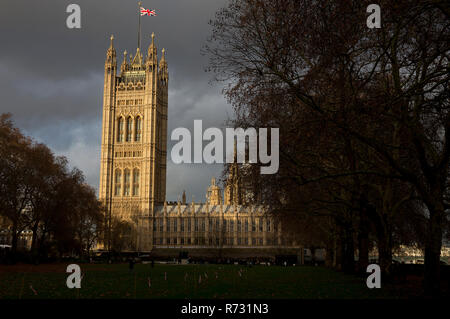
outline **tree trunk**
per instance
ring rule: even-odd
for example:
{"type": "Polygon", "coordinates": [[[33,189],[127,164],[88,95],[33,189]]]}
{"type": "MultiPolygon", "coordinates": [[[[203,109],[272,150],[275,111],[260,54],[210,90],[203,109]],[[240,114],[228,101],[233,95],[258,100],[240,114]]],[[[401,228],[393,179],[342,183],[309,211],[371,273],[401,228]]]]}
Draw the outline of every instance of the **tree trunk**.
{"type": "Polygon", "coordinates": [[[328,267],[333,267],[334,265],[334,241],[328,241],[326,247],[325,266],[328,267]]]}
{"type": "Polygon", "coordinates": [[[18,226],[16,221],[13,222],[12,231],[12,236],[11,249],[13,260],[15,263],[16,253],[17,255],[18,241],[18,236],[17,229],[18,231],[18,226]]]}
{"type": "Polygon", "coordinates": [[[365,273],[369,262],[369,228],[367,216],[366,211],[362,209],[361,212],[359,229],[358,238],[358,272],[365,273]]]}
{"type": "Polygon", "coordinates": [[[343,257],[343,249],[342,240],[341,236],[337,235],[336,235],[335,239],[334,248],[334,256],[333,265],[338,271],[342,270],[343,262],[342,263],[343,257]]]}
{"type": "Polygon", "coordinates": [[[438,296],[440,293],[440,257],[442,242],[442,224],[444,213],[444,208],[433,211],[430,210],[429,229],[425,250],[425,278],[424,282],[425,294],[431,296],[438,296]]]}
{"type": "Polygon", "coordinates": [[[382,278],[389,278],[391,273],[392,257],[392,235],[388,228],[384,227],[378,234],[378,247],[379,263],[382,275],[382,278]]]}
{"type": "Polygon", "coordinates": [[[37,221],[33,224],[32,229],[32,238],[31,251],[34,252],[36,250],[37,246],[37,235],[38,223],[37,221]]]}
{"type": "Polygon", "coordinates": [[[313,266],[315,265],[316,261],[315,255],[316,249],[315,247],[311,247],[310,249],[311,253],[311,262],[313,266]]]}
{"type": "Polygon", "coordinates": [[[343,253],[342,267],[343,271],[347,273],[353,273],[355,269],[354,266],[355,265],[354,260],[354,246],[353,233],[350,227],[349,228],[348,226],[344,228],[343,233],[343,247],[342,245],[343,250],[342,255],[343,253]]]}

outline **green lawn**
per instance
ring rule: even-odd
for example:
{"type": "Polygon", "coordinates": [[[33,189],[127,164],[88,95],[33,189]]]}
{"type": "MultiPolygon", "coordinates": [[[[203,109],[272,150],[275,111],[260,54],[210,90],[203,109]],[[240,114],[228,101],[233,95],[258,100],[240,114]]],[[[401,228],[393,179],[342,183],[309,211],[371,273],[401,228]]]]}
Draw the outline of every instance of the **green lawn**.
{"type": "Polygon", "coordinates": [[[364,278],[348,275],[321,267],[300,266],[302,267],[258,266],[249,267],[237,265],[157,265],[152,269],[150,265],[136,264],[133,272],[129,271],[127,264],[80,264],[83,275],[81,289],[67,289],[66,279],[69,274],[65,273],[67,264],[32,266],[28,265],[10,266],[0,266],[0,299],[32,299],[39,298],[62,299],[87,298],[91,299],[132,298],[206,298],[210,299],[237,298],[299,298],[303,299],[330,298],[396,298],[398,294],[389,286],[384,286],[380,289],[367,289],[364,278]],[[167,272],[167,280],[164,279],[167,272]]]}

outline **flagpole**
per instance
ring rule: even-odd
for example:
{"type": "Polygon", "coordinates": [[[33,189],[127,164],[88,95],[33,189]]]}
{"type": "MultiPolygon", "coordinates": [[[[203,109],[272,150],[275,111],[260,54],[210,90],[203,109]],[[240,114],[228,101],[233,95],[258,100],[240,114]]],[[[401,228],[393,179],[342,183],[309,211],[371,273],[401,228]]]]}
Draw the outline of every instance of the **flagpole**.
{"type": "Polygon", "coordinates": [[[138,15],[139,19],[138,28],[138,47],[140,51],[140,42],[141,38],[140,34],[141,30],[141,15],[140,10],[142,3],[140,0],[138,3],[138,15]]]}

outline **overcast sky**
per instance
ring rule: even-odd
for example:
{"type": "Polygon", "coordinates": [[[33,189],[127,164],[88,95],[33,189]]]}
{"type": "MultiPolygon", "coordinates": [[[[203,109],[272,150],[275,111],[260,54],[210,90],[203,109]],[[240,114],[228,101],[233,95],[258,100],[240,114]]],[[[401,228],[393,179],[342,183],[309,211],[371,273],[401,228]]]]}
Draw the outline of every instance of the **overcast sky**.
{"type": "MultiPolygon", "coordinates": [[[[122,60],[123,51],[135,52],[137,45],[137,26],[138,22],[137,1],[127,0],[70,0],[1,0],[0,5],[0,113],[11,112],[16,125],[26,134],[47,145],[58,155],[66,156],[72,166],[80,168],[84,173],[88,183],[97,189],[99,181],[101,127],[104,61],[110,35],[114,34],[119,66],[122,60]],[[82,14],[81,29],[68,29],[66,25],[66,8],[71,2],[80,5],[82,14]]],[[[153,0],[143,2],[143,7],[156,10],[157,17],[142,17],[142,50],[146,52],[153,31],[160,58],[162,48],[166,48],[166,56],[169,66],[169,96],[168,141],[173,128],[186,127],[192,130],[194,119],[202,119],[204,129],[208,127],[224,127],[227,120],[234,114],[221,93],[222,86],[210,83],[212,75],[204,71],[208,59],[199,53],[211,31],[208,22],[217,10],[226,4],[226,0],[153,0]]],[[[206,189],[212,176],[220,177],[222,165],[190,164],[175,165],[170,159],[170,153],[173,143],[168,143],[167,200],[176,200],[185,188],[189,201],[194,195],[196,201],[204,201],[206,189]]]]}

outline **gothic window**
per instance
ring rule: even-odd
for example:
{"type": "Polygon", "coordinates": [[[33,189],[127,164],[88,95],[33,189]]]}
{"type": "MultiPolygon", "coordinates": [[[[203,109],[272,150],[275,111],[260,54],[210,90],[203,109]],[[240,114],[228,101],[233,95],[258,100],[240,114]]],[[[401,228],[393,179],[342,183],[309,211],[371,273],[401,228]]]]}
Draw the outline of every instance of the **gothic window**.
{"type": "Polygon", "coordinates": [[[165,220],[166,227],[166,231],[169,232],[170,232],[170,220],[168,219],[165,220]]]}
{"type": "Polygon", "coordinates": [[[230,220],[230,232],[233,232],[234,230],[234,220],[230,220]]]}
{"type": "Polygon", "coordinates": [[[188,221],[188,227],[187,225],[188,231],[189,233],[191,230],[191,220],[189,217],[187,221],[188,221]]]}
{"type": "Polygon", "coordinates": [[[141,140],[142,125],[142,121],[141,117],[137,117],[136,119],[135,128],[135,141],[138,142],[141,140]]]}
{"type": "Polygon", "coordinates": [[[270,220],[267,220],[266,225],[266,231],[269,232],[271,231],[271,225],[270,220]]]}
{"type": "Polygon", "coordinates": [[[129,142],[132,140],[132,119],[133,118],[129,117],[127,119],[127,124],[126,141],[129,142]]]}
{"type": "Polygon", "coordinates": [[[241,220],[238,220],[237,223],[237,231],[240,232],[241,232],[242,227],[242,223],[241,220]]]}
{"type": "Polygon", "coordinates": [[[258,222],[259,228],[259,232],[263,232],[263,220],[261,219],[260,218],[258,222]]]}
{"type": "Polygon", "coordinates": [[[178,219],[174,218],[173,223],[173,231],[176,232],[177,232],[178,226],[177,228],[178,224],[177,226],[177,220],[178,219]]]}
{"type": "Polygon", "coordinates": [[[248,232],[248,221],[246,218],[245,223],[245,232],[248,232]]]}
{"type": "Polygon", "coordinates": [[[117,141],[119,142],[123,142],[124,134],[124,120],[121,116],[118,120],[118,134],[117,141]]]}
{"type": "Polygon", "coordinates": [[[185,219],[182,219],[181,222],[181,231],[184,232],[185,230],[185,219]]]}
{"type": "Polygon", "coordinates": [[[198,218],[196,218],[194,219],[195,231],[198,232],[199,231],[198,218]]]}
{"type": "Polygon", "coordinates": [[[116,170],[115,177],[115,196],[120,196],[121,194],[121,181],[122,175],[120,170],[116,170]]]}
{"type": "Polygon", "coordinates": [[[252,226],[251,231],[254,232],[256,231],[256,224],[254,218],[252,221],[252,226]]]}
{"type": "Polygon", "coordinates": [[[159,226],[160,232],[163,232],[163,218],[159,218],[159,226]]]}
{"type": "Polygon", "coordinates": [[[138,169],[135,169],[133,172],[133,196],[139,196],[139,185],[140,173],[138,169]]]}
{"type": "Polygon", "coordinates": [[[130,194],[130,189],[131,175],[129,170],[127,169],[125,170],[124,171],[124,196],[129,196],[130,194]]]}

